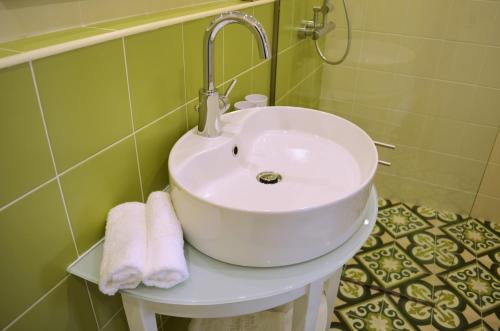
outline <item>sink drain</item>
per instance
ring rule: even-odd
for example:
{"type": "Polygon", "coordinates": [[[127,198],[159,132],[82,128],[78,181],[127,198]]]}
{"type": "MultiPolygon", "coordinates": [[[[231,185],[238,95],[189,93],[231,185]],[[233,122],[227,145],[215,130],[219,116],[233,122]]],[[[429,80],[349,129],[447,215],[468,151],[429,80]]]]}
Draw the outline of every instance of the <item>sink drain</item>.
{"type": "Polygon", "coordinates": [[[256,177],[259,182],[265,184],[275,184],[282,180],[282,176],[280,174],[273,172],[265,171],[267,172],[262,172],[257,175],[256,177]]]}

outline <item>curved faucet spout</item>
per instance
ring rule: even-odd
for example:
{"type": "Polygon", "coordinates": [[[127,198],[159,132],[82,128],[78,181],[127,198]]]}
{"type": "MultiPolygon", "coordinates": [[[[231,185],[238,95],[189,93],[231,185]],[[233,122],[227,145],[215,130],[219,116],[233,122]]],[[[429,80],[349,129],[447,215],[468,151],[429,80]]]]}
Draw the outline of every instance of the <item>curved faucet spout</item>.
{"type": "Polygon", "coordinates": [[[232,24],[240,24],[247,27],[253,34],[257,40],[261,58],[270,59],[270,51],[269,42],[265,31],[261,24],[252,16],[238,12],[229,12],[220,15],[212,21],[205,31],[204,42],[204,63],[203,86],[199,92],[199,104],[197,108],[199,112],[198,133],[203,136],[210,137],[217,137],[221,132],[220,115],[229,108],[228,95],[234,83],[233,83],[224,96],[220,96],[215,86],[214,72],[214,42],[217,35],[220,30],[227,25],[232,24]]]}
{"type": "Polygon", "coordinates": [[[270,51],[269,42],[265,31],[261,24],[253,16],[239,12],[230,12],[226,13],[223,13],[212,21],[205,31],[204,44],[204,77],[203,88],[207,91],[215,91],[214,68],[214,42],[217,35],[220,30],[227,25],[232,24],[241,24],[249,29],[257,40],[258,47],[261,58],[267,59],[270,58],[270,51]]]}

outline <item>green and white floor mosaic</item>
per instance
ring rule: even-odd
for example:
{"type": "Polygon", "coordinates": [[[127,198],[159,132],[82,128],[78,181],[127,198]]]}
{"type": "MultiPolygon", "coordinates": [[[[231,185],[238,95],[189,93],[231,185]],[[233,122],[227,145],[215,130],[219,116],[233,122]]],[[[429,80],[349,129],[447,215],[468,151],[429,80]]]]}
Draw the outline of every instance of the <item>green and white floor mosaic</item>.
{"type": "Polygon", "coordinates": [[[466,217],[448,212],[441,212],[428,208],[380,199],[378,221],[370,237],[358,253],[344,267],[335,310],[330,330],[478,330],[500,330],[500,224],[466,217]]]}

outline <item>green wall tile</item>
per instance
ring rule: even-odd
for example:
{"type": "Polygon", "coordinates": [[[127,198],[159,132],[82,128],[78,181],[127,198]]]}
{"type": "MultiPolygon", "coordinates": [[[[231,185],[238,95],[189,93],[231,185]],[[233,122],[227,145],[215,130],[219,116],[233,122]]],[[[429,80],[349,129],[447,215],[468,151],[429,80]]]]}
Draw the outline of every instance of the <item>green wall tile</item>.
{"type": "Polygon", "coordinates": [[[307,45],[304,41],[295,45],[287,51],[291,53],[291,58],[292,68],[290,74],[290,87],[293,88],[299,83],[310,73],[309,69],[307,65],[308,64],[307,59],[307,49],[306,47],[307,45]]]}
{"type": "Polygon", "coordinates": [[[131,132],[131,124],[122,45],[121,39],[50,57],[35,61],[34,65],[43,106],[58,170],[61,171],[88,157],[131,132]]]}
{"type": "Polygon", "coordinates": [[[199,117],[197,112],[194,107],[198,104],[198,100],[194,100],[186,104],[186,108],[188,124],[188,128],[190,129],[198,125],[198,119],[199,117]]]}
{"type": "Polygon", "coordinates": [[[269,60],[255,68],[251,71],[252,77],[252,92],[255,93],[270,96],[271,74],[271,61],[269,60]]]}
{"type": "MultiPolygon", "coordinates": [[[[273,39],[273,29],[274,7],[274,3],[271,3],[264,5],[253,8],[253,14],[256,19],[261,23],[265,30],[269,41],[270,50],[272,51],[273,39]]],[[[254,65],[266,60],[261,59],[258,49],[258,44],[256,39],[252,37],[253,48],[252,49],[252,62],[254,65]]]]}
{"type": "Polygon", "coordinates": [[[125,313],[122,311],[115,316],[112,321],[109,322],[104,329],[101,330],[105,331],[129,331],[128,323],[126,319],[125,313]]]}
{"type": "MultiPolygon", "coordinates": [[[[233,89],[229,98],[231,105],[229,112],[234,110],[234,105],[236,102],[245,100],[245,96],[254,93],[252,90],[252,73],[253,72],[249,71],[237,77],[237,83],[233,89]]],[[[226,83],[222,89],[224,91],[228,88],[230,83],[226,83]]]]}
{"type": "Polygon", "coordinates": [[[292,57],[293,53],[289,50],[286,50],[278,55],[277,69],[276,78],[276,100],[281,98],[289,91],[290,85],[291,77],[293,69],[292,57]]]}
{"type": "Polygon", "coordinates": [[[41,330],[74,331],[88,331],[97,330],[97,326],[95,321],[84,281],[76,277],[70,276],[8,330],[13,331],[41,330]]]}
{"type": "Polygon", "coordinates": [[[296,43],[301,40],[302,40],[299,36],[296,29],[302,26],[302,21],[307,20],[311,20],[313,15],[313,8],[311,4],[310,6],[310,1],[304,0],[293,0],[293,17],[292,24],[291,39],[290,43],[292,45],[296,43]]]}
{"type": "Polygon", "coordinates": [[[17,53],[12,51],[0,49],[0,58],[2,58],[17,54],[17,53]]]}
{"type": "Polygon", "coordinates": [[[5,69],[0,71],[0,152],[2,160],[0,164],[0,206],[13,200],[22,194],[50,179],[54,175],[54,171],[39,109],[37,102],[31,74],[28,65],[24,64],[5,69]],[[37,167],[33,167],[36,162],[37,167]]]}
{"type": "Polygon", "coordinates": [[[88,282],[88,285],[93,305],[99,325],[101,328],[123,307],[120,293],[113,296],[109,296],[102,293],[99,289],[97,285],[92,283],[88,282]]]}
{"type": "Polygon", "coordinates": [[[132,36],[125,38],[127,60],[133,115],[136,129],[141,127],[185,103],[185,94],[182,41],[182,25],[176,25],[169,27],[132,36]]]}
{"type": "MultiPolygon", "coordinates": [[[[225,81],[250,68],[252,64],[252,45],[254,37],[249,29],[240,24],[230,24],[223,28],[224,47],[224,67],[223,80],[225,81]]],[[[251,8],[247,10],[241,10],[240,12],[251,15],[253,15],[253,10],[251,8]]]]}
{"type": "Polygon", "coordinates": [[[79,252],[82,253],[103,236],[107,212],[117,204],[129,201],[141,201],[141,195],[134,142],[132,138],[128,138],[84,163],[61,177],[61,182],[68,210],[73,227],[79,252]]]}
{"type": "Polygon", "coordinates": [[[186,114],[184,106],[173,113],[137,133],[137,144],[145,196],[147,196],[150,192],[164,189],[168,183],[168,157],[171,149],[175,143],[186,131],[186,114]]]}
{"type": "Polygon", "coordinates": [[[285,49],[290,46],[291,42],[291,35],[294,30],[293,25],[294,15],[293,10],[294,0],[280,0],[279,30],[278,37],[278,51],[281,51],[285,49]]]}
{"type": "MultiPolygon", "coordinates": [[[[197,98],[199,89],[202,88],[203,80],[203,46],[204,32],[214,17],[211,17],[185,23],[183,27],[185,64],[186,74],[186,85],[187,101],[197,98]]],[[[223,70],[223,37],[220,33],[215,42],[215,59],[214,63],[215,69],[215,83],[219,84],[223,82],[223,78],[222,74],[223,70]]]]}
{"type": "Polygon", "coordinates": [[[0,273],[0,298],[0,328],[2,328],[30,306],[36,300],[53,287],[65,276],[65,268],[77,257],[68,226],[57,183],[53,181],[35,192],[0,212],[0,252],[0,263],[2,267],[2,273],[0,273]]]}

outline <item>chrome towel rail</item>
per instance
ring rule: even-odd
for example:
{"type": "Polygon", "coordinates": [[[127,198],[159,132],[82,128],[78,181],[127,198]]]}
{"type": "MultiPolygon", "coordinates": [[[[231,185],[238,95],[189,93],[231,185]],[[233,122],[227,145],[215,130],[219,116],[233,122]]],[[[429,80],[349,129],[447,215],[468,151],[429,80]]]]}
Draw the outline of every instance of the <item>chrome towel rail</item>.
{"type": "MultiPolygon", "coordinates": [[[[394,150],[395,148],[396,150],[396,146],[392,144],[385,143],[377,141],[373,141],[376,146],[380,147],[394,150]]],[[[391,162],[380,160],[377,162],[381,165],[387,166],[391,166],[391,162]]]]}

